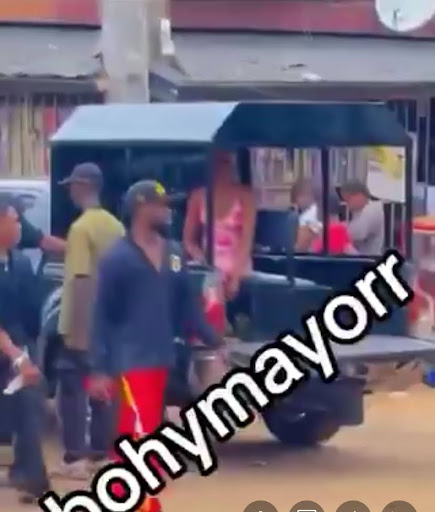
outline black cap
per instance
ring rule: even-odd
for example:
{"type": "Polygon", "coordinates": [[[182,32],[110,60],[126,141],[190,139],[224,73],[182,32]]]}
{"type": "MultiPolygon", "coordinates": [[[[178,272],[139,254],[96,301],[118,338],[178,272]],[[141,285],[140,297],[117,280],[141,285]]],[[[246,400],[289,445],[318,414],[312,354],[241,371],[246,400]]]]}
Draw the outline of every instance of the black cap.
{"type": "Polygon", "coordinates": [[[131,215],[136,207],[142,204],[164,203],[170,206],[170,205],[183,200],[185,196],[184,194],[175,194],[169,195],[161,183],[155,180],[141,180],[132,185],[125,194],[124,199],[125,214],[126,213],[131,215]]]}
{"type": "Polygon", "coordinates": [[[74,167],[70,175],[65,179],[59,182],[60,185],[68,185],[74,183],[83,183],[92,185],[99,189],[103,183],[103,177],[102,172],[99,166],[92,162],[85,162],[79,164],[74,167]]]}

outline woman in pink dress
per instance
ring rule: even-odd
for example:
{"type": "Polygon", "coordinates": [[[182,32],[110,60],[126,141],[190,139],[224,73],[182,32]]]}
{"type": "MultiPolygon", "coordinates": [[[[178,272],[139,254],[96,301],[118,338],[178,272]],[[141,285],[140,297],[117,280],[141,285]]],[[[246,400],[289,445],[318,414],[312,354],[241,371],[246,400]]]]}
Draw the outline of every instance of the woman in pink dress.
{"type": "MultiPolygon", "coordinates": [[[[255,224],[255,208],[254,195],[252,189],[237,182],[235,178],[236,163],[235,156],[231,153],[220,151],[214,154],[214,263],[217,269],[222,273],[225,292],[228,299],[234,298],[238,292],[241,279],[252,269],[251,256],[255,224]]],[[[201,262],[205,261],[206,247],[205,231],[206,217],[206,188],[200,188],[193,191],[189,199],[183,237],[183,243],[188,253],[193,259],[201,262]]]]}

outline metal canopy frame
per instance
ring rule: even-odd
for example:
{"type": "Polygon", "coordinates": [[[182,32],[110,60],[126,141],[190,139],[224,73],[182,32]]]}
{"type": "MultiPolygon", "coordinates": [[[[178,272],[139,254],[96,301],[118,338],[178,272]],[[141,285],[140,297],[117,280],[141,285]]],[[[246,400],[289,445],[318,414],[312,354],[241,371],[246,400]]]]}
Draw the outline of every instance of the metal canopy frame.
{"type": "Polygon", "coordinates": [[[265,147],[348,147],[376,145],[405,146],[409,140],[408,134],[383,103],[343,102],[211,102],[95,105],[78,107],[52,138],[52,144],[84,145],[89,144],[102,146],[113,145],[171,146],[180,145],[213,146],[230,149],[258,146],[265,147]]]}
{"type": "MultiPolygon", "coordinates": [[[[393,114],[383,103],[305,102],[254,102],[234,103],[203,102],[199,103],[174,103],[93,105],[79,107],[62,126],[50,141],[55,153],[71,146],[120,147],[130,148],[139,146],[153,148],[166,148],[189,147],[203,151],[207,154],[207,215],[208,263],[213,264],[213,206],[211,153],[218,148],[238,151],[250,147],[316,147],[322,150],[322,172],[325,195],[329,190],[329,171],[327,153],[329,147],[351,147],[377,145],[406,147],[406,255],[411,258],[412,252],[411,222],[412,218],[412,181],[411,162],[412,142],[406,131],[393,114]]],[[[324,229],[324,248],[328,247],[328,232],[324,229]]],[[[328,219],[328,201],[324,201],[324,216],[328,219]]]]}

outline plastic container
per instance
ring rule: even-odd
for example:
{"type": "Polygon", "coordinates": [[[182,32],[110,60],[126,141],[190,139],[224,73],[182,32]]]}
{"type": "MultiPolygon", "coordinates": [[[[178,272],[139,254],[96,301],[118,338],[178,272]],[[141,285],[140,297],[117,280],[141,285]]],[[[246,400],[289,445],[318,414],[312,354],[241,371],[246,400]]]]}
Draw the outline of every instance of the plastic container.
{"type": "Polygon", "coordinates": [[[190,383],[196,395],[201,393],[214,384],[218,384],[229,370],[226,362],[223,357],[222,351],[218,351],[207,349],[196,348],[193,353],[193,362],[190,383]]]}
{"type": "Polygon", "coordinates": [[[202,289],[202,301],[207,321],[216,331],[222,338],[225,336],[226,328],[226,303],[224,293],[222,275],[217,271],[215,270],[208,273],[207,274],[204,279],[202,289]]]}
{"type": "MultiPolygon", "coordinates": [[[[211,385],[219,382],[228,370],[227,365],[222,356],[222,350],[213,350],[203,346],[200,339],[191,340],[194,348],[192,360],[191,379],[191,384],[197,393],[200,393],[211,385]]],[[[210,271],[205,275],[202,285],[202,293],[201,300],[207,321],[222,339],[224,339],[226,328],[226,310],[224,293],[221,275],[218,271],[210,271]]]]}

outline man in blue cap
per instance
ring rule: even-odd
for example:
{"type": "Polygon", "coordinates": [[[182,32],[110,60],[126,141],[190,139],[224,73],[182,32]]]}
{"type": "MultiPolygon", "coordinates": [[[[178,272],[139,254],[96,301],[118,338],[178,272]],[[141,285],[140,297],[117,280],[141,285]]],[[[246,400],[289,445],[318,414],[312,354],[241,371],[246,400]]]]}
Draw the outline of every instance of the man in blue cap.
{"type": "Polygon", "coordinates": [[[124,232],[123,225],[109,212],[101,206],[100,195],[103,185],[103,175],[99,166],[91,162],[84,162],[76,166],[69,177],[59,183],[68,189],[71,200],[82,213],[68,231],[65,259],[64,281],[58,329],[64,343],[64,357],[59,361],[60,399],[60,413],[63,426],[63,438],[65,450],[63,461],[55,474],[74,479],[87,479],[91,471],[106,458],[112,436],[110,408],[98,401],[91,400],[90,451],[86,445],[87,417],[88,403],[87,388],[89,333],[89,320],[93,302],[96,270],[100,257],[124,232]]]}

